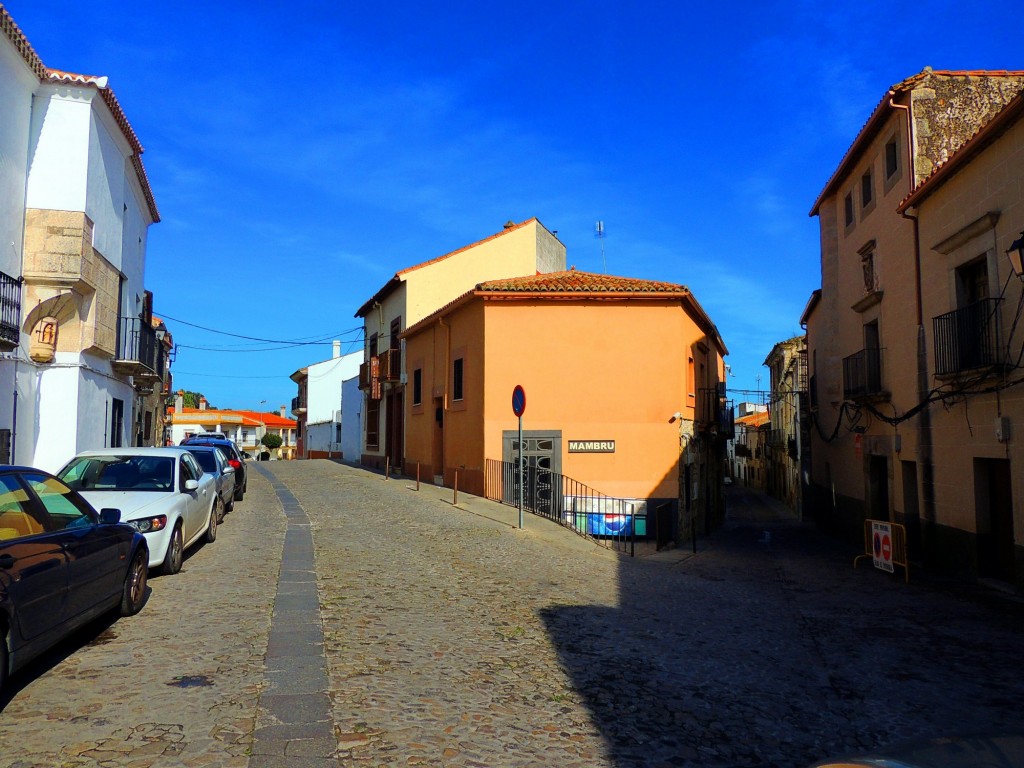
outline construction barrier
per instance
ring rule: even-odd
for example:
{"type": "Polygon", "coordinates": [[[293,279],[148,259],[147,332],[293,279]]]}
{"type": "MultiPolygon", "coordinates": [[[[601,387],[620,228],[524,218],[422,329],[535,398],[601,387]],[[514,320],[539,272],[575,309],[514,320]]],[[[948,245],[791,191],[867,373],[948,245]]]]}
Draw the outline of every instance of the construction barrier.
{"type": "Polygon", "coordinates": [[[897,565],[903,567],[905,575],[905,583],[909,583],[909,565],[907,557],[907,539],[905,525],[891,522],[867,519],[864,523],[865,543],[864,553],[854,558],[853,564],[855,569],[860,559],[872,559],[879,569],[892,571],[892,566],[897,565]]]}

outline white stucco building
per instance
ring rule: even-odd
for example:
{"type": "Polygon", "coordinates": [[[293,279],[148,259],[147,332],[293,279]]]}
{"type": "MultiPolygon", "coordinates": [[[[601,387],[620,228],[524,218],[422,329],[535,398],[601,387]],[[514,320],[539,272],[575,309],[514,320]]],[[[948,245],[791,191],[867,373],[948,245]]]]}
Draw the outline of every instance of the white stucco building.
{"type": "MultiPolygon", "coordinates": [[[[343,381],[358,376],[359,367],[363,360],[362,351],[341,355],[341,341],[334,341],[332,359],[309,365],[293,373],[290,378],[299,386],[298,394],[292,401],[292,411],[299,423],[299,455],[304,458],[342,458],[344,422],[348,415],[343,394],[343,381]]],[[[351,461],[358,461],[358,455],[350,454],[344,457],[351,461]]],[[[352,408],[359,409],[354,400],[348,400],[352,408]]]]}
{"type": "Polygon", "coordinates": [[[141,442],[149,406],[146,397],[165,374],[165,351],[152,324],[152,296],[143,287],[148,227],[160,219],[141,159],[142,147],[105,78],[77,75],[45,67],[7,11],[0,7],[0,270],[0,336],[5,340],[0,361],[0,459],[54,470],[81,449],[141,442]],[[13,449],[3,453],[8,439],[13,449]]]}

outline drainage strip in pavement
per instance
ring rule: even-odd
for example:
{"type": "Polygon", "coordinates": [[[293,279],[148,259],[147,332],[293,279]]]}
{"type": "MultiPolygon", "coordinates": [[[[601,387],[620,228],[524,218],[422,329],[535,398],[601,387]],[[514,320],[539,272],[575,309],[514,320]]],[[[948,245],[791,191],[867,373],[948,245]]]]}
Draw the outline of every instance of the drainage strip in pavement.
{"type": "Polygon", "coordinates": [[[337,748],[328,694],[328,679],[316,577],[311,526],[308,516],[293,494],[266,468],[255,464],[258,472],[271,482],[288,520],[265,663],[265,689],[260,699],[258,719],[248,768],[335,768],[337,764],[333,756],[337,748]]]}

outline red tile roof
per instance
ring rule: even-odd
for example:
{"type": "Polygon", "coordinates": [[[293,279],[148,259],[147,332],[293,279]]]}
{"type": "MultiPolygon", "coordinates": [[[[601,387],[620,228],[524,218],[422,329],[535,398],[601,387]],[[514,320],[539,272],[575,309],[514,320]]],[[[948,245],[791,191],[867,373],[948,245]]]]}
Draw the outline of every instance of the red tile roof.
{"type": "Polygon", "coordinates": [[[689,290],[682,285],[650,280],[622,277],[571,270],[530,276],[494,280],[481,283],[475,288],[479,292],[512,292],[622,294],[688,294],[689,290]]]}
{"type": "Polygon", "coordinates": [[[45,79],[47,72],[46,68],[32,47],[27,38],[4,7],[0,4],[0,30],[9,40],[35,75],[41,80],[45,79]]]}
{"type": "Polygon", "coordinates": [[[835,188],[845,176],[850,164],[880,128],[891,107],[892,99],[909,92],[917,85],[931,76],[948,77],[1001,77],[1024,78],[1024,70],[936,70],[926,67],[924,70],[891,86],[882,98],[859,132],[834,172],[817,198],[809,214],[815,216],[824,200],[835,188]]]}
{"type": "Polygon", "coordinates": [[[728,351],[715,325],[686,286],[665,282],[584,272],[571,269],[566,271],[529,276],[486,281],[416,323],[401,334],[401,338],[406,338],[463,304],[475,298],[493,298],[503,296],[514,296],[518,298],[571,299],[661,299],[678,300],[699,328],[713,341],[722,356],[728,355],[728,351]]]}
{"type": "Polygon", "coordinates": [[[757,427],[767,424],[770,420],[770,414],[766,411],[756,411],[745,416],[738,417],[734,420],[736,425],[743,425],[757,427]]]}
{"type": "Polygon", "coordinates": [[[240,423],[246,425],[263,425],[274,428],[296,428],[297,424],[296,420],[280,416],[277,412],[259,412],[248,410],[220,409],[203,409],[191,407],[183,407],[178,414],[173,406],[167,409],[168,414],[177,415],[179,420],[184,420],[188,417],[194,417],[199,423],[213,424],[222,422],[224,416],[235,417],[229,423],[240,423]]]}
{"type": "Polygon", "coordinates": [[[138,177],[151,216],[154,222],[160,222],[160,217],[146,172],[141,160],[141,155],[144,150],[113,92],[108,86],[108,78],[72,73],[46,67],[6,9],[0,3],[0,32],[5,35],[41,82],[96,88],[132,149],[131,161],[138,177]]]}

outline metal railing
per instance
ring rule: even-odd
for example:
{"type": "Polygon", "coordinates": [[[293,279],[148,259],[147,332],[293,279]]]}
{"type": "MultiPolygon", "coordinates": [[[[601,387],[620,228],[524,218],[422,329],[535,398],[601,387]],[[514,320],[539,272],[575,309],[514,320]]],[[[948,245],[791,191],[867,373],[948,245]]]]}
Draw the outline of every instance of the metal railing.
{"type": "Polygon", "coordinates": [[[385,382],[400,382],[402,366],[402,357],[400,348],[389,348],[378,355],[380,363],[379,372],[380,379],[385,382]]]}
{"type": "Polygon", "coordinates": [[[297,413],[300,409],[305,410],[306,406],[305,398],[300,396],[296,396],[291,399],[291,404],[290,413],[297,413]]]}
{"type": "Polygon", "coordinates": [[[23,281],[19,278],[14,278],[0,271],[0,341],[13,345],[18,345],[20,341],[21,287],[23,281]]]}
{"type": "Polygon", "coordinates": [[[1000,299],[985,299],[933,318],[935,362],[935,374],[941,376],[998,365],[999,361],[996,318],[1000,299]]]}
{"type": "Polygon", "coordinates": [[[163,363],[162,355],[160,361],[160,368],[158,372],[156,331],[148,321],[135,317],[122,317],[121,320],[117,359],[136,362],[149,371],[155,373],[162,373],[163,363]]]}
{"type": "Polygon", "coordinates": [[[843,359],[843,376],[844,398],[851,399],[878,394],[882,393],[881,356],[882,349],[878,348],[867,348],[843,359]]]}
{"type": "MultiPolygon", "coordinates": [[[[523,469],[523,509],[558,523],[605,547],[634,555],[636,541],[647,539],[647,521],[646,506],[643,513],[637,512],[638,501],[608,496],[562,474],[528,463],[523,469]]],[[[493,501],[518,506],[520,489],[518,463],[487,459],[485,467],[485,497],[493,501]]]]}

